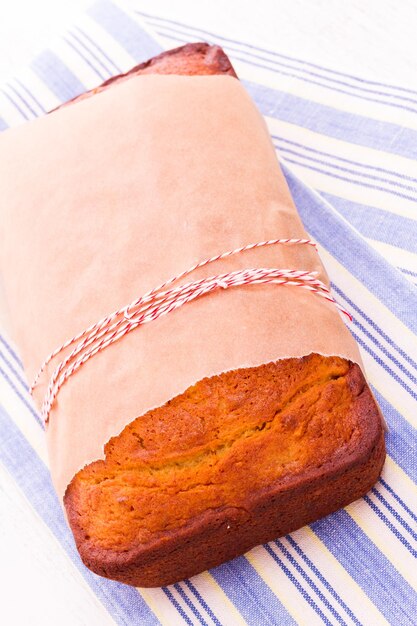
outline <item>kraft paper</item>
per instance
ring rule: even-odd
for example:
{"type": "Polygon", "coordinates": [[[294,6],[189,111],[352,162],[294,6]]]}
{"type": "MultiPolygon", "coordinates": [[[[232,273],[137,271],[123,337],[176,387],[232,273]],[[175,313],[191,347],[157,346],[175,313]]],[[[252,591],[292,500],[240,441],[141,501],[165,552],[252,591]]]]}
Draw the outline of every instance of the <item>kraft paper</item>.
{"type": "MultiPolygon", "coordinates": [[[[67,339],[167,279],[203,259],[246,244],[273,238],[306,237],[271,143],[264,121],[239,81],[229,76],[174,76],[149,75],[133,77],[98,94],[0,135],[0,199],[1,209],[0,260],[14,339],[19,346],[29,382],[48,354],[67,339]]],[[[103,456],[103,445],[136,417],[174,397],[199,380],[232,369],[254,366],[287,357],[317,353],[342,356],[360,363],[358,348],[334,305],[302,289],[264,285],[216,291],[136,330],[89,361],[61,388],[46,428],[52,480],[61,499],[74,474],[86,464],[103,456]]],[[[329,282],[316,251],[309,247],[273,247],[250,251],[199,270],[186,280],[247,267],[268,267],[317,270],[322,281],[329,282]]],[[[35,402],[40,406],[55,360],[35,391],[35,402]]]]}

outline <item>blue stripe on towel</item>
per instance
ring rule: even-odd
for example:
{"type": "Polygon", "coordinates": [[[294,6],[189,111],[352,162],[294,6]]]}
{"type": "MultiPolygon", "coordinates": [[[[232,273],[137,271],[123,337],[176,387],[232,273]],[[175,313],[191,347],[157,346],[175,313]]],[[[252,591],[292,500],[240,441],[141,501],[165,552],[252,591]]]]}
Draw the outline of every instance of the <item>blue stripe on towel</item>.
{"type": "MultiPolygon", "coordinates": [[[[369,317],[362,308],[361,308],[334,283],[332,283],[332,287],[337,294],[343,298],[348,305],[354,309],[355,313],[359,315],[362,322],[367,324],[375,333],[380,339],[385,341],[393,350],[390,352],[391,360],[394,360],[395,356],[399,357],[400,356],[408,363],[411,368],[417,371],[417,362],[402,349],[380,326],[369,317]]],[[[373,339],[374,342],[377,346],[379,342],[373,339]]],[[[354,318],[358,318],[356,314],[354,318]]]]}
{"type": "Polygon", "coordinates": [[[413,332],[417,333],[417,292],[408,280],[402,277],[401,273],[389,264],[357,235],[335,211],[331,211],[326,203],[320,201],[320,197],[301,184],[297,177],[284,166],[282,168],[294,200],[304,224],[310,235],[320,243],[354,276],[358,279],[390,310],[413,332]],[[373,268],[371,273],[368,268],[373,268]]]}
{"type": "Polygon", "coordinates": [[[86,88],[76,75],[69,69],[65,63],[50,50],[47,50],[36,56],[30,66],[34,72],[57,97],[62,102],[69,100],[77,96],[86,91],[86,88]]]}
{"type": "Polygon", "coordinates": [[[19,85],[19,86],[29,97],[32,101],[38,108],[40,112],[33,113],[38,116],[40,113],[46,113],[46,110],[40,102],[38,98],[34,95],[34,93],[27,88],[22,81],[16,78],[15,83],[19,85]]]}
{"type": "Polygon", "coordinates": [[[0,459],[13,477],[37,513],[54,534],[74,564],[118,624],[140,624],[144,626],[157,626],[159,622],[151,611],[138,592],[132,587],[97,577],[83,565],[77,553],[71,533],[65,521],[63,513],[53,488],[48,470],[22,435],[4,410],[0,406],[0,429],[2,433],[0,440],[0,459]]]}
{"type": "MultiPolygon", "coordinates": [[[[190,609],[199,624],[201,624],[204,626],[209,626],[209,625],[202,615],[198,609],[190,600],[188,596],[184,591],[179,583],[172,584],[172,586],[190,609]]],[[[163,590],[166,592],[170,590],[168,587],[163,590]]]]}
{"type": "Polygon", "coordinates": [[[6,83],[7,86],[10,91],[13,92],[13,98],[17,98],[24,106],[29,113],[29,115],[35,117],[38,115],[32,107],[32,106],[25,97],[25,96],[12,85],[10,83],[6,83]]]}
{"type": "MultiPolygon", "coordinates": [[[[384,363],[384,368],[389,371],[395,380],[414,397],[417,399],[417,395],[412,387],[409,386],[409,382],[416,384],[417,380],[416,375],[410,369],[403,365],[394,353],[393,348],[401,352],[395,342],[390,342],[390,349],[386,348],[377,336],[377,334],[374,329],[370,332],[362,322],[358,316],[354,316],[353,321],[353,325],[359,329],[370,341],[369,348],[378,349],[378,362],[384,363]],[[400,370],[401,374],[392,373],[392,370],[387,368],[387,361],[389,361],[400,370]]],[[[332,287],[336,293],[342,297],[357,313],[364,317],[362,310],[333,282],[332,287]]]]}
{"type": "Polygon", "coordinates": [[[417,187],[410,184],[389,179],[380,174],[377,175],[355,169],[351,166],[347,167],[343,165],[336,163],[332,160],[317,157],[306,153],[298,149],[290,148],[280,145],[280,142],[273,135],[274,143],[280,154],[287,160],[296,157],[297,164],[303,167],[311,167],[311,163],[318,166],[318,170],[328,176],[333,176],[351,183],[376,190],[415,202],[417,202],[417,187]],[[335,171],[344,173],[336,175],[335,171]]]}
{"type": "MultiPolygon", "coordinates": [[[[370,117],[344,111],[266,86],[246,80],[241,80],[255,101],[262,114],[309,129],[322,134],[354,143],[393,153],[413,159],[417,159],[417,131],[389,122],[381,122],[370,117]]],[[[187,36],[177,37],[170,37],[180,43],[188,42],[187,36]]],[[[417,109],[401,106],[401,108],[417,113],[417,109]]]]}
{"type": "Polygon", "coordinates": [[[23,119],[25,121],[30,119],[28,115],[24,110],[21,105],[22,104],[18,102],[15,95],[14,97],[4,89],[1,89],[0,91],[3,95],[15,109],[20,115],[23,119]]]}
{"type": "MultiPolygon", "coordinates": [[[[282,61],[278,61],[253,53],[245,57],[245,52],[228,43],[227,51],[234,60],[238,60],[259,68],[272,70],[278,74],[293,78],[298,80],[358,99],[407,111],[413,113],[417,113],[417,100],[398,94],[384,92],[361,87],[311,71],[298,67],[282,61]]],[[[152,24],[156,28],[156,32],[161,35],[180,42],[188,42],[190,33],[165,24],[156,26],[152,24]]],[[[221,37],[213,35],[214,39],[210,42],[217,42],[221,37]]]]}
{"type": "Polygon", "coordinates": [[[373,348],[368,345],[355,331],[352,327],[350,330],[352,335],[355,339],[358,345],[362,347],[374,360],[379,365],[411,396],[414,400],[417,400],[417,394],[413,387],[404,382],[400,376],[375,352],[373,348]]]}
{"type": "Polygon", "coordinates": [[[417,254],[417,221],[409,218],[397,215],[381,209],[364,205],[324,192],[319,193],[346,218],[349,222],[355,228],[365,237],[386,243],[408,251],[417,254]]]}
{"type": "Polygon", "coordinates": [[[79,55],[79,56],[90,69],[93,70],[102,83],[108,77],[108,73],[104,74],[101,70],[97,69],[96,65],[91,62],[83,50],[81,50],[82,46],[78,42],[74,42],[69,39],[69,37],[64,38],[64,40],[67,45],[79,55]]]}
{"type": "Polygon", "coordinates": [[[344,610],[349,616],[352,620],[358,626],[362,626],[358,619],[329,582],[322,574],[319,570],[314,564],[312,560],[308,557],[291,535],[286,536],[287,540],[306,564],[317,577],[330,594],[333,596],[336,601],[344,610]]]}
{"type": "MultiPolygon", "coordinates": [[[[313,165],[292,157],[286,156],[284,154],[286,162],[303,167],[312,171],[332,177],[343,182],[375,191],[379,191],[409,201],[416,202],[416,197],[407,193],[384,187],[374,184],[355,179],[347,175],[341,175],[321,166],[313,165]]],[[[310,161],[317,162],[317,160],[310,158],[310,161]]],[[[339,167],[338,169],[344,169],[339,167]]]]}
{"type": "MultiPolygon", "coordinates": [[[[363,170],[366,172],[376,172],[382,175],[387,175],[391,177],[406,181],[409,181],[417,184],[417,178],[407,175],[382,167],[372,165],[355,160],[342,157],[337,154],[329,153],[322,150],[319,150],[298,142],[276,135],[272,135],[272,138],[275,139],[277,143],[284,144],[299,148],[302,151],[309,153],[318,155],[327,159],[350,165],[356,168],[357,174],[363,170]]],[[[387,182],[395,182],[385,176],[381,179],[387,182]]]]}
{"type": "MultiPolygon", "coordinates": [[[[417,542],[417,533],[402,516],[386,499],[380,492],[377,487],[372,487],[371,492],[387,510],[409,535],[417,542]]],[[[375,511],[379,510],[376,507],[375,511]]],[[[391,490],[394,495],[396,494],[391,490]]],[[[415,552],[414,548],[411,546],[414,551],[415,552]]]]}
{"type": "Polygon", "coordinates": [[[9,359],[9,355],[5,355],[0,351],[0,356],[3,361],[19,382],[25,392],[28,393],[30,391],[28,383],[25,379],[21,371],[21,366],[15,366],[11,360],[9,359]]]}
{"type": "MultiPolygon", "coordinates": [[[[303,587],[296,576],[291,571],[281,558],[277,555],[270,545],[268,543],[263,547],[289,579],[305,600],[327,626],[332,626],[332,624],[328,618],[323,612],[307,591],[303,587]]],[[[345,622],[340,622],[340,615],[338,620],[338,622],[343,624],[345,622]]]]}
{"type": "Polygon", "coordinates": [[[373,386],[372,391],[376,399],[387,422],[389,429],[386,435],[386,441],[387,449],[390,455],[394,460],[409,476],[415,482],[417,482],[417,456],[415,452],[415,443],[417,440],[417,432],[405,418],[402,414],[397,411],[373,386]]]}
{"type": "Polygon", "coordinates": [[[219,39],[225,42],[234,44],[240,47],[242,52],[246,48],[250,51],[255,51],[261,54],[259,58],[270,59],[270,57],[291,62],[301,67],[313,68],[322,72],[321,78],[325,78],[326,74],[329,81],[331,76],[336,76],[345,78],[342,84],[371,93],[381,93],[362,86],[363,85],[381,87],[387,90],[383,95],[402,98],[408,101],[417,103],[417,91],[399,86],[391,84],[370,80],[365,78],[342,72],[295,57],[280,53],[276,51],[264,49],[258,46],[226,37],[203,29],[170,19],[149,14],[142,11],[136,10],[136,13],[142,17],[153,20],[158,23],[163,24],[170,24],[182,28],[185,33],[203,37],[207,41],[211,38],[219,39]],[[346,79],[350,79],[359,83],[355,87],[346,82],[346,79]],[[408,94],[406,97],[402,94],[408,94]]]}
{"type": "Polygon", "coordinates": [[[90,43],[86,43],[79,34],[78,34],[70,30],[69,34],[76,43],[78,47],[79,46],[92,58],[94,63],[94,68],[96,63],[100,65],[102,71],[104,71],[106,79],[112,76],[113,70],[108,67],[98,55],[96,51],[92,47],[90,43]]]}
{"type": "Polygon", "coordinates": [[[390,624],[401,624],[401,626],[415,626],[414,618],[417,613],[417,596],[414,591],[402,577],[388,559],[380,551],[348,514],[345,510],[340,510],[312,524],[311,527],[321,540],[364,591],[390,624]]]}
{"type": "Polygon", "coordinates": [[[87,13],[109,33],[115,40],[121,44],[137,63],[147,60],[162,51],[161,47],[144,29],[139,26],[137,22],[112,3],[106,0],[102,0],[88,9],[87,13]]]}
{"type": "Polygon", "coordinates": [[[382,477],[380,477],[379,482],[396,500],[400,505],[415,522],[417,522],[417,517],[416,513],[411,510],[405,503],[402,498],[401,499],[382,477]]]}
{"type": "Polygon", "coordinates": [[[115,73],[122,73],[122,70],[108,54],[104,50],[102,46],[96,41],[89,36],[85,31],[78,27],[76,27],[73,29],[93,47],[95,48],[106,61],[108,63],[113,66],[115,73]]]}
{"type": "Polygon", "coordinates": [[[393,123],[385,122],[343,111],[262,85],[247,81],[243,81],[250,94],[256,102],[262,114],[311,130],[318,133],[353,143],[392,153],[412,159],[417,160],[417,131],[403,127],[393,123]]]}
{"type": "Polygon", "coordinates": [[[189,626],[193,626],[193,623],[181,606],[173,595],[171,591],[168,587],[164,587],[163,591],[172,604],[176,609],[183,619],[188,625],[189,626]]]}
{"type": "Polygon", "coordinates": [[[296,623],[276,596],[251,565],[246,558],[242,556],[214,568],[210,572],[220,586],[249,624],[261,624],[265,626],[280,624],[278,626],[296,626],[296,623]]]}
{"type": "Polygon", "coordinates": [[[23,364],[20,358],[16,352],[9,343],[2,335],[0,332],[0,342],[14,361],[21,369],[23,368],[23,364]]]}
{"type": "Polygon", "coordinates": [[[213,621],[217,626],[222,626],[221,622],[217,618],[210,607],[199,592],[193,583],[188,579],[183,581],[184,583],[198,600],[200,604],[208,614],[213,621]]]}
{"type": "Polygon", "coordinates": [[[30,402],[26,399],[24,395],[13,382],[4,369],[0,366],[0,376],[5,380],[16,395],[21,401],[32,415],[39,425],[43,428],[43,424],[41,418],[35,410],[30,402]]]}

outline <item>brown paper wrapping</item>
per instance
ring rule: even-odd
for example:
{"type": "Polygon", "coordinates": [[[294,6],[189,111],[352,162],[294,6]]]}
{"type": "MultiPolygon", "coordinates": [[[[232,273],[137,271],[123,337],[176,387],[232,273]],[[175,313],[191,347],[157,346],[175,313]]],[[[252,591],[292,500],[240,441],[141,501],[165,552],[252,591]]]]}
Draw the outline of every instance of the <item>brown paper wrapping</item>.
{"type": "MultiPolygon", "coordinates": [[[[281,172],[263,120],[239,81],[229,76],[146,76],[134,77],[88,99],[1,135],[0,140],[1,264],[14,338],[19,346],[29,381],[47,355],[66,339],[165,280],[209,256],[253,242],[269,239],[306,236],[281,172]]],[[[72,476],[84,465],[103,456],[103,445],[133,419],[170,399],[200,379],[240,367],[255,366],[285,357],[317,353],[343,356],[360,363],[358,349],[334,305],[302,289],[264,285],[217,291],[137,329],[89,361],[62,388],[50,416],[47,437],[52,478],[61,499],[72,476]]],[[[275,246],[246,252],[195,272],[191,279],[245,267],[269,267],[318,270],[323,281],[328,280],[314,248],[275,246]]],[[[44,376],[34,395],[40,407],[49,376],[44,376]]]]}

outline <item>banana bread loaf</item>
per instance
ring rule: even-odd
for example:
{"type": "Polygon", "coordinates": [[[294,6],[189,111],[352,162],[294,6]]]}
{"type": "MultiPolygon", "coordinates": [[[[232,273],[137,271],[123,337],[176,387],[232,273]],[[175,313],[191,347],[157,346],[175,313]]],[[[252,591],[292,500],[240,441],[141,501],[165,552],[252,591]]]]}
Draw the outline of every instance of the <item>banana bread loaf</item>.
{"type": "MultiPolygon", "coordinates": [[[[358,365],[341,358],[311,354],[302,358],[284,359],[257,367],[239,369],[201,380],[164,405],[138,417],[105,446],[105,459],[91,463],[77,473],[66,490],[64,501],[68,517],[82,560],[95,573],[132,585],[147,587],[169,584],[231,559],[254,546],[292,531],[351,502],[366,493],[377,479],[385,458],[384,433],[379,411],[358,365]]],[[[235,74],[227,57],[219,47],[198,43],[164,53],[76,99],[88,97],[118,81],[143,73],[200,74],[235,74]]]]}
{"type": "Polygon", "coordinates": [[[241,554],[255,545],[277,538],[344,506],[366,493],[378,478],[385,456],[383,430],[377,408],[358,365],[339,358],[324,357],[314,354],[304,358],[283,360],[258,367],[232,371],[201,381],[163,406],[136,419],[117,437],[110,440],[105,448],[106,458],[88,465],[75,476],[67,489],[64,500],[69,520],[82,560],[93,572],[136,586],[162,586],[193,575],[241,554]]]}

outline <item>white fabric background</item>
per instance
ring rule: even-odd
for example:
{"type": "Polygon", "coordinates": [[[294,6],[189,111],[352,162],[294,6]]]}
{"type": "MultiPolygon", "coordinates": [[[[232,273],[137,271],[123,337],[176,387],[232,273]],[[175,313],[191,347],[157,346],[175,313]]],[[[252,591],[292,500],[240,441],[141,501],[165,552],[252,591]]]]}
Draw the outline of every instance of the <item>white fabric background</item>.
{"type": "Polygon", "coordinates": [[[34,55],[42,50],[56,34],[63,30],[78,14],[92,4],[92,0],[32,0],[0,0],[0,82],[4,82],[10,76],[16,73],[20,66],[27,64],[34,55]]]}
{"type": "MultiPolygon", "coordinates": [[[[176,0],[174,10],[172,0],[158,0],[158,14],[186,20],[188,15],[199,15],[199,20],[187,20],[204,23],[207,29],[221,30],[222,21],[228,24],[235,20],[235,32],[229,27],[226,35],[232,38],[241,34],[243,23],[245,33],[251,32],[254,41],[268,48],[275,48],[278,37],[287,53],[342,71],[350,72],[410,87],[417,85],[417,44],[415,35],[417,22],[417,2],[413,0],[366,0],[316,0],[312,2],[305,0],[227,0],[203,0],[193,3],[181,0],[176,0]],[[272,4],[279,19],[270,20],[272,4]]],[[[0,0],[0,80],[6,79],[40,50],[80,12],[92,4],[93,0],[0,0]]],[[[145,11],[155,9],[155,0],[127,0],[125,5],[145,11]]]]}

